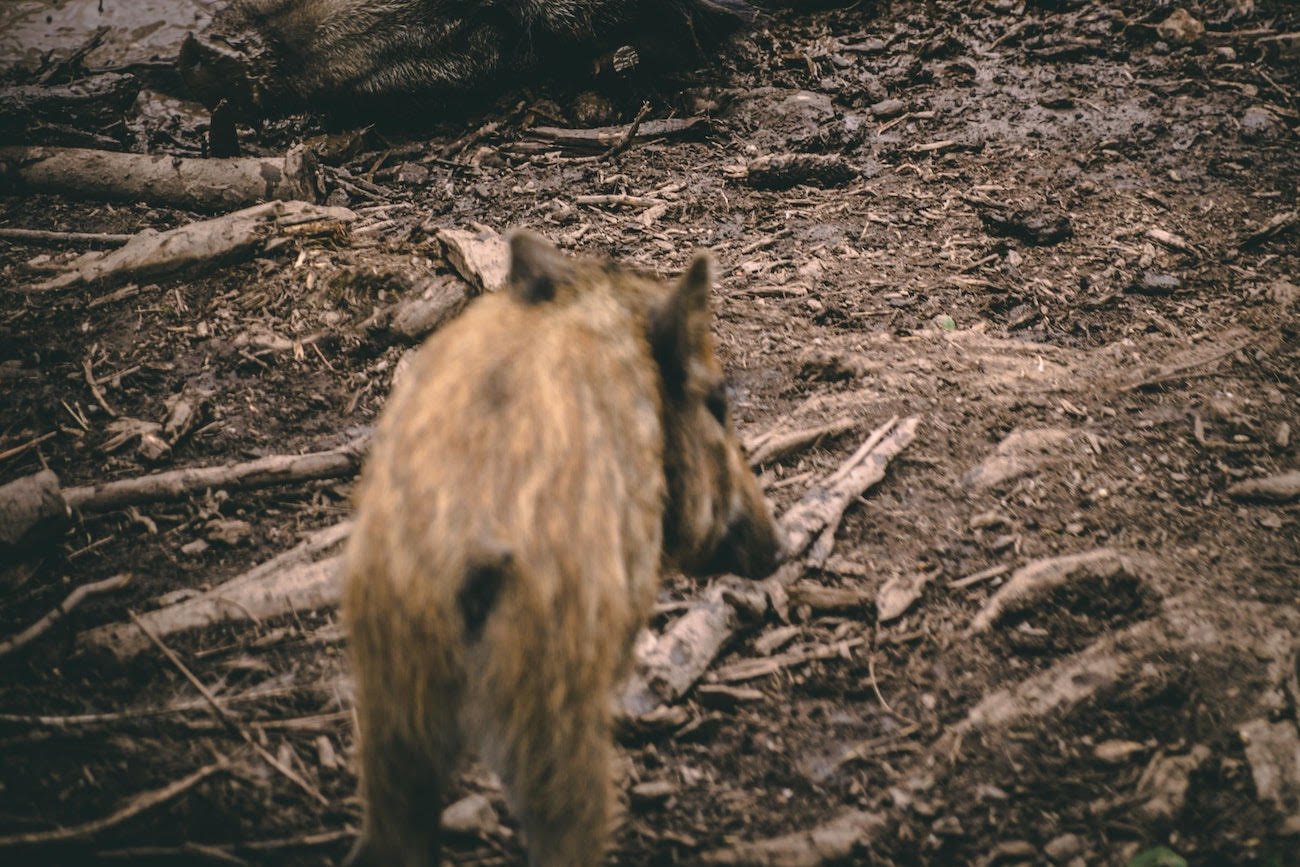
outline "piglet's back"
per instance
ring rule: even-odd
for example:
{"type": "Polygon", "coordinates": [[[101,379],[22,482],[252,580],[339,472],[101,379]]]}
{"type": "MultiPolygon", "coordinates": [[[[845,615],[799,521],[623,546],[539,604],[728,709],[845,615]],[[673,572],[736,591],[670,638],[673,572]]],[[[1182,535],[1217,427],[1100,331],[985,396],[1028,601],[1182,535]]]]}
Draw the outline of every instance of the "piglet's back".
{"type": "Polygon", "coordinates": [[[636,311],[606,286],[595,286],[575,298],[530,305],[508,294],[483,298],[421,348],[390,399],[363,487],[363,532],[385,537],[390,556],[410,556],[412,563],[386,571],[403,594],[452,593],[474,561],[504,557],[528,572],[533,592],[552,595],[560,574],[617,574],[625,569],[619,555],[657,541],[658,526],[644,517],[660,514],[662,495],[662,438],[658,417],[658,388],[636,311]]]}

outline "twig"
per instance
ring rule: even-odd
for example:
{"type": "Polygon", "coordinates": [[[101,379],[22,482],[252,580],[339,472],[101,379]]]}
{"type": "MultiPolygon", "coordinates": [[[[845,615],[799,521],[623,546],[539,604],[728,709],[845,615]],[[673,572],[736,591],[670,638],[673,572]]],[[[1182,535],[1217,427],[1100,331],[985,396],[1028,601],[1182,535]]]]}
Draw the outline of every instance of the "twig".
{"type": "Polygon", "coordinates": [[[0,461],[6,460],[21,454],[58,434],[58,430],[54,430],[43,434],[17,446],[15,446],[0,452],[0,461]]]}
{"type": "Polygon", "coordinates": [[[0,837],[0,848],[41,845],[49,843],[70,841],[92,836],[104,830],[120,824],[146,811],[159,806],[175,798],[215,774],[229,769],[229,761],[223,757],[217,761],[201,768],[187,776],[162,788],[142,793],[134,797],[127,805],[108,816],[78,825],[45,831],[24,833],[0,837]]]}
{"type": "Polygon", "coordinates": [[[118,858],[134,860],[145,857],[164,857],[191,856],[195,854],[206,855],[215,859],[243,863],[232,855],[230,851],[269,852],[286,849],[318,847],[356,838],[358,832],[355,828],[346,827],[340,830],[305,834],[293,837],[256,841],[239,841],[221,844],[204,844],[199,851],[194,849],[195,844],[184,844],[180,846],[143,846],[101,851],[96,854],[102,858],[118,858]]]}
{"type": "Polygon", "coordinates": [[[279,761],[255,740],[246,728],[225,708],[221,705],[206,686],[161,639],[156,636],[134,611],[128,609],[128,613],[135,624],[202,695],[216,714],[231,730],[237,734],[268,764],[324,806],[329,806],[329,801],[313,786],[293,770],[279,761]]]}
{"type": "Polygon", "coordinates": [[[71,592],[60,605],[53,609],[25,630],[10,638],[0,641],[0,657],[12,652],[27,645],[48,631],[89,596],[108,592],[119,589],[127,585],[131,579],[130,573],[122,573],[110,578],[80,586],[71,592]]]}
{"type": "Polygon", "coordinates": [[[134,235],[114,233],[91,233],[0,227],[0,239],[58,246],[64,244],[81,244],[89,246],[118,246],[131,240],[134,235]]]}
{"type": "Polygon", "coordinates": [[[1120,391],[1131,391],[1179,379],[1184,378],[1194,369],[1215,363],[1256,343],[1264,337],[1265,333],[1258,333],[1213,354],[1158,369],[1150,375],[1137,382],[1122,387],[1120,391]]]}
{"type": "Polygon", "coordinates": [[[617,143],[602,154],[596,157],[597,161],[609,160],[627,150],[632,143],[643,121],[650,112],[650,102],[643,102],[638,112],[622,137],[617,143]]]}
{"type": "MultiPolygon", "coordinates": [[[[98,725],[184,713],[208,707],[208,702],[202,698],[161,706],[120,711],[59,716],[45,715],[0,714],[0,724],[24,725],[51,728],[67,728],[98,725]]],[[[255,701],[265,698],[285,695],[315,687],[325,690],[331,684],[313,684],[303,687],[295,685],[258,688],[220,699],[226,705],[255,701]]]]}
{"type": "Polygon", "coordinates": [[[111,418],[118,418],[121,414],[111,406],[106,399],[94,375],[91,359],[87,356],[83,361],[82,366],[85,379],[96,401],[111,418]]]}
{"type": "Polygon", "coordinates": [[[593,194],[577,196],[574,201],[579,205],[591,205],[595,206],[608,205],[635,207],[653,207],[668,204],[665,200],[656,198],[623,194],[593,194]]]}

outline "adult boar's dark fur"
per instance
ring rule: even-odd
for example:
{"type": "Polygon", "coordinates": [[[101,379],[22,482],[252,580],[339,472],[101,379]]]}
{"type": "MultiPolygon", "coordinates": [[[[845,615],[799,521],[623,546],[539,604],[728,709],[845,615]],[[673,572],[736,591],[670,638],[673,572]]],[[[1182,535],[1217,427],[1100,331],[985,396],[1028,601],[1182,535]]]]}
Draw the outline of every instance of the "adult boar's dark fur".
{"type": "Polygon", "coordinates": [[[700,57],[702,49],[754,19],[755,11],[745,0],[500,0],[488,3],[465,0],[235,0],[202,39],[190,35],[181,49],[180,69],[191,91],[211,108],[222,101],[246,117],[259,117],[304,108],[377,119],[396,109],[410,112],[412,98],[426,106],[445,107],[530,72],[555,77],[576,71],[602,54],[631,45],[649,66],[673,64],[700,57]]]}

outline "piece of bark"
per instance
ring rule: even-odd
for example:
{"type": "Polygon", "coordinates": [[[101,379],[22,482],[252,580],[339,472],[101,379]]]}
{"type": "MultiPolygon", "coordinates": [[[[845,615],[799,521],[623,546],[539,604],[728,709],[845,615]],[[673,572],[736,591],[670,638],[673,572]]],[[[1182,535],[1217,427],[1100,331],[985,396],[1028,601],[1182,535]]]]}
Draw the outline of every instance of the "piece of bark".
{"type": "Polygon", "coordinates": [[[872,594],[864,588],[856,587],[839,587],[827,586],[811,581],[801,581],[792,585],[788,590],[789,603],[793,606],[805,605],[815,611],[831,611],[858,610],[872,601],[872,594]]]}
{"type": "Polygon", "coordinates": [[[1300,471],[1293,471],[1266,477],[1246,480],[1231,485],[1227,490],[1228,494],[1236,500],[1251,502],[1286,503],[1300,498],[1300,471]]]}
{"type": "Polygon", "coordinates": [[[875,602],[878,622],[887,623],[903,615],[920,596],[936,576],[940,575],[940,570],[921,571],[915,570],[888,580],[878,591],[875,602]]]}
{"type": "Polygon", "coordinates": [[[250,489],[288,483],[351,476],[358,472],[369,441],[369,436],[360,436],[340,448],[297,455],[275,455],[243,463],[211,467],[191,467],[111,482],[64,489],[63,496],[69,506],[83,512],[102,512],[133,505],[178,499],[204,490],[220,488],[250,489]]]}
{"type": "Polygon", "coordinates": [[[509,274],[510,253],[509,245],[501,235],[493,230],[484,227],[477,231],[449,228],[441,228],[436,231],[436,236],[443,246],[448,261],[463,278],[481,291],[494,292],[504,288],[509,274]]]}
{"type": "Polygon", "coordinates": [[[53,123],[81,129],[101,129],[121,122],[124,114],[135,101],[142,87],[141,81],[132,75],[108,72],[57,85],[17,85],[0,88],[0,136],[11,141],[31,143],[32,126],[40,124],[53,123]]]}
{"type": "Polygon", "coordinates": [[[627,137],[628,125],[580,129],[539,126],[526,131],[529,138],[543,141],[555,146],[580,150],[605,151],[615,147],[624,142],[635,144],[659,138],[683,138],[688,134],[701,135],[709,129],[707,119],[703,117],[691,117],[643,121],[639,123],[633,136],[627,137]]]}
{"type": "Polygon", "coordinates": [[[837,154],[786,153],[759,157],[747,163],[747,183],[757,189],[784,190],[801,184],[827,188],[842,186],[858,176],[858,170],[845,158],[837,154]]]}
{"type": "Polygon", "coordinates": [[[421,291],[399,301],[387,312],[387,330],[411,342],[419,341],[461,312],[470,299],[469,286],[463,281],[447,274],[435,278],[421,291]]]}
{"type": "Polygon", "coordinates": [[[818,867],[823,864],[841,862],[853,855],[856,849],[866,844],[885,829],[887,823],[882,815],[852,809],[821,826],[765,840],[740,843],[730,847],[712,850],[701,854],[701,863],[731,867],[818,867]]]}
{"type": "Polygon", "coordinates": [[[883,478],[888,462],[914,440],[919,419],[913,416],[894,426],[894,419],[874,432],[844,465],[782,516],[780,523],[785,539],[786,563],[767,579],[753,583],[730,575],[714,581],[692,608],[676,620],[654,641],[638,646],[637,669],[624,690],[621,701],[624,711],[634,717],[680,697],[701,677],[718,654],[740,628],[743,612],[736,602],[737,595],[757,592],[770,598],[785,598],[785,587],[802,576],[804,569],[800,559],[826,525],[836,522],[850,504],[883,478]]]}
{"type": "MultiPolygon", "coordinates": [[[[346,521],[315,532],[297,546],[198,596],[138,616],[154,634],[161,637],[218,623],[272,617],[291,611],[307,611],[337,604],[341,590],[340,570],[342,557],[334,552],[351,530],[351,521],[346,521]]],[[[121,622],[90,629],[77,637],[77,646],[80,651],[107,653],[120,662],[129,661],[150,646],[149,638],[132,622],[121,622]]]]}
{"type": "Polygon", "coordinates": [[[294,201],[267,203],[208,220],[187,224],[161,233],[146,229],[119,249],[104,253],[88,253],[75,260],[66,271],[44,282],[24,287],[17,287],[17,291],[64,290],[84,285],[106,286],[131,281],[143,282],[179,274],[193,274],[235,261],[252,257],[264,250],[272,240],[289,235],[334,233],[357,218],[349,209],[320,206],[294,201]]]}
{"type": "Polygon", "coordinates": [[[30,190],[56,193],[76,198],[145,202],[154,205],[209,212],[243,207],[268,200],[298,200],[319,203],[323,195],[314,155],[301,146],[290,149],[284,156],[210,159],[127,153],[81,148],[29,147],[13,146],[0,148],[0,181],[30,190]]]}
{"type": "Polygon", "coordinates": [[[1040,560],[1020,568],[989,598],[968,629],[968,634],[973,635],[984,632],[1008,614],[1027,608],[1052,590],[1068,583],[1086,581],[1097,582],[1125,574],[1141,579],[1145,571],[1134,555],[1111,548],[1103,548],[1079,554],[1040,560]]]}

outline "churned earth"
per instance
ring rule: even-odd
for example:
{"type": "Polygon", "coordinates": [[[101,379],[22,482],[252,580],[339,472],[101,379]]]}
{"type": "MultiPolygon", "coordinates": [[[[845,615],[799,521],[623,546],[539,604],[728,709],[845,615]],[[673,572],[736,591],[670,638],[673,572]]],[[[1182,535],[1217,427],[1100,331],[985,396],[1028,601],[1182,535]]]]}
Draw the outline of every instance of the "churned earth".
{"type": "MultiPolygon", "coordinates": [[[[750,613],[698,686],[655,718],[623,727],[629,809],[613,859],[618,864],[1300,864],[1300,492],[1260,493],[1241,483],[1300,470],[1300,102],[1300,9],[1283,0],[1191,2],[1182,13],[1157,0],[901,0],[777,12],[685,80],[515,89],[464,117],[406,119],[405,129],[334,130],[302,116],[239,130],[245,152],[269,155],[305,139],[321,154],[329,200],[360,215],[349,231],[289,242],[190,278],[24,293],[80,250],[0,239],[0,485],[48,468],[67,486],[342,446],[371,426],[411,341],[375,315],[414,293],[473,288],[449,259],[438,230],[536,228],[567,250],[603,255],[671,275],[703,246],[718,258],[717,333],[741,433],[755,451],[782,434],[827,426],[822,436],[762,461],[763,482],[783,513],[892,416],[919,419],[915,439],[843,517],[833,551],[788,588],[788,604],[750,613]],[[686,131],[581,153],[534,130],[629,124],[645,99],[653,120],[703,117],[686,131]],[[195,411],[185,432],[160,450],[125,420],[174,421],[178,401],[195,411]]],[[[0,572],[0,637],[20,633],[81,585],[129,572],[127,586],[89,599],[29,646],[0,655],[0,859],[7,863],[337,863],[358,827],[345,644],[330,606],[169,635],[165,642],[227,710],[219,719],[175,663],[151,646],[127,660],[88,651],[87,633],[219,585],[348,516],[350,476],[251,490],[229,487],[84,517],[0,572]],[[135,816],[115,815],[137,797],[216,768],[135,816]],[[22,846],[12,838],[111,817],[108,825],[22,846]]],[[[64,71],[133,66],[146,88],[123,122],[94,132],[135,150],[199,156],[207,116],[178,97],[168,58],[132,24],[105,34],[102,57],[64,71]]],[[[134,235],[208,216],[134,202],[108,204],[12,188],[0,192],[0,227],[134,235]]],[[[523,849],[496,782],[471,766],[457,782],[462,821],[444,856],[454,864],[518,864],[523,849]]],[[[91,36],[71,26],[46,53],[5,37],[9,84],[31,83],[91,36]]],[[[653,631],[662,632],[705,591],[705,583],[667,576],[653,631]]],[[[175,30],[205,22],[213,4],[152,4],[175,30]]]]}

